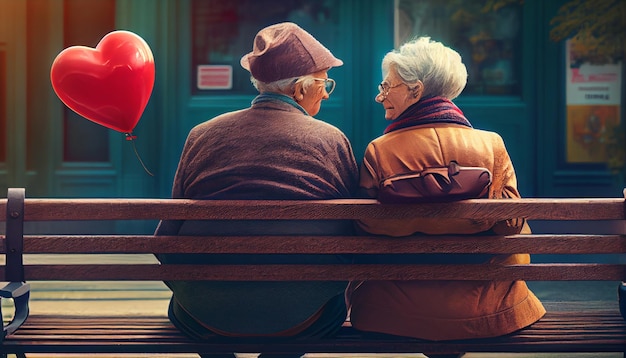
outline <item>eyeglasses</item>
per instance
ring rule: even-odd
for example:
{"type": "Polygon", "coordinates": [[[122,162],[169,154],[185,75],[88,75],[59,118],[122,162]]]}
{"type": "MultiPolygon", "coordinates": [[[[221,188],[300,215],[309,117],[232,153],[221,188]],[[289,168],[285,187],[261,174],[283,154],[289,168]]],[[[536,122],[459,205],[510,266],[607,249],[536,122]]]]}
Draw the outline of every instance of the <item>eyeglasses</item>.
{"type": "Polygon", "coordinates": [[[393,88],[395,88],[406,84],[402,82],[396,85],[392,86],[385,82],[381,82],[378,86],[379,94],[383,95],[383,99],[386,99],[388,95],[390,90],[393,88]]]}
{"type": "Polygon", "coordinates": [[[325,89],[329,96],[334,90],[336,85],[336,84],[334,80],[330,78],[312,78],[316,81],[323,81],[325,89]]]}

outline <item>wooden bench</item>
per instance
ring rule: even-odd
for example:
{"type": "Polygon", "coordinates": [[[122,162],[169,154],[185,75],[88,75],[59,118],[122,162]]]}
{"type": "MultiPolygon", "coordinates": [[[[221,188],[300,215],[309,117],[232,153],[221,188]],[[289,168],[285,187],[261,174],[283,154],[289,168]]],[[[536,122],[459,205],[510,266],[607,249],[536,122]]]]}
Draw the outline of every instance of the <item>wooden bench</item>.
{"type": "MultiPolygon", "coordinates": [[[[102,235],[58,235],[24,234],[24,221],[204,219],[352,219],[364,218],[451,217],[486,219],[524,217],[533,220],[567,221],[582,220],[618,222],[618,227],[626,228],[626,201],[620,198],[570,199],[469,200],[454,203],[387,205],[366,199],[315,201],[207,201],[156,199],[24,199],[24,189],[9,189],[8,199],[0,199],[0,220],[6,220],[6,236],[0,236],[7,262],[0,270],[8,284],[0,293],[4,299],[13,299],[15,306],[14,320],[5,324],[0,350],[3,355],[36,352],[67,353],[121,353],[263,352],[408,353],[424,352],[432,357],[462,352],[626,352],[626,325],[619,309],[616,286],[614,302],[545,302],[548,314],[531,327],[510,335],[489,339],[438,342],[358,332],[347,322],[336,337],[320,341],[294,340],[271,342],[255,339],[220,340],[201,342],[191,341],[177,331],[163,314],[151,317],[105,316],[77,316],[28,314],[29,281],[156,281],[186,279],[199,280],[368,280],[375,279],[412,280],[467,280],[590,281],[626,281],[626,263],[622,260],[607,263],[603,256],[625,257],[626,251],[626,229],[617,234],[541,234],[504,236],[415,236],[398,240],[372,236],[176,237],[128,234],[102,235]],[[24,264],[23,254],[95,254],[211,253],[298,254],[397,254],[440,253],[499,254],[512,253],[589,255],[582,263],[545,262],[526,265],[498,266],[479,264],[291,265],[278,267],[274,265],[166,265],[125,262],[118,264],[24,264]]],[[[626,302],[626,293],[622,294],[622,310],[626,302]]]]}

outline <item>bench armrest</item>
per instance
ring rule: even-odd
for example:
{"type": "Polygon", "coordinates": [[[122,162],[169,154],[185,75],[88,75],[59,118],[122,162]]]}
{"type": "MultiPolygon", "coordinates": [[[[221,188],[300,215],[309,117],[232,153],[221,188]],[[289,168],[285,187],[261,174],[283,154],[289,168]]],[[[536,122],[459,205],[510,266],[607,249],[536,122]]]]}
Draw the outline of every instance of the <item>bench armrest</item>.
{"type": "MultiPolygon", "coordinates": [[[[23,282],[9,282],[4,288],[0,289],[0,297],[3,298],[13,299],[15,312],[10,322],[5,326],[3,322],[3,332],[0,338],[0,342],[3,338],[13,333],[25,322],[29,314],[29,306],[30,284],[23,282]]],[[[0,305],[0,317],[2,316],[1,307],[0,305]]]]}

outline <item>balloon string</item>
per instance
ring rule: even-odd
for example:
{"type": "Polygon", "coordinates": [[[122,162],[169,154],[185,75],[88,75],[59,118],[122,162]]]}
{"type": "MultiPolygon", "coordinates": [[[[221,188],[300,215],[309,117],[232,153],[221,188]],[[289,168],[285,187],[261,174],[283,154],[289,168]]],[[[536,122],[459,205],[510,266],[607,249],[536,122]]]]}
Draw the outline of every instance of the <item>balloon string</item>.
{"type": "Polygon", "coordinates": [[[131,142],[134,152],[136,156],[143,168],[145,172],[151,176],[155,175],[149,171],[142,160],[137,150],[136,146],[134,142],[134,139],[136,139],[136,136],[134,136],[130,133],[126,133],[125,132],[126,140],[131,142]]]}

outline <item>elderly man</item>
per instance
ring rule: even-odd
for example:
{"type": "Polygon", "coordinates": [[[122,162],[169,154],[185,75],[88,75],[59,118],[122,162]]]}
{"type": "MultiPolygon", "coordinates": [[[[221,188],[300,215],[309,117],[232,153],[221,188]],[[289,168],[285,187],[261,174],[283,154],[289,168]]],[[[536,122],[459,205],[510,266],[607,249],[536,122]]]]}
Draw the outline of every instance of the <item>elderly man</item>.
{"type": "MultiPolygon", "coordinates": [[[[220,115],[193,128],[187,138],[174,180],[172,198],[213,199],[327,199],[351,197],[358,187],[358,170],[351,146],[345,135],[336,127],[312,117],[319,112],[322,100],[328,99],[336,84],[328,77],[327,70],[344,64],[312,36],[294,23],[281,23],[262,29],[255,37],[252,51],[241,58],[241,65],[250,72],[252,82],[259,92],[249,108],[220,115]]],[[[171,321],[184,333],[195,339],[219,335],[227,337],[322,337],[334,334],[347,317],[343,293],[347,282],[236,282],[174,281],[166,282],[173,292],[169,314],[171,321]]],[[[197,234],[244,235],[262,232],[283,235],[299,232],[314,234],[337,233],[351,233],[351,222],[239,222],[234,224],[214,221],[194,222],[178,222],[166,221],[159,224],[156,235],[182,235],[197,234]]],[[[160,261],[198,264],[254,262],[261,259],[252,255],[159,255],[160,261]]],[[[341,262],[344,258],[330,255],[325,257],[297,257],[298,262],[341,262]]],[[[276,254],[275,263],[289,259],[276,254]]]]}

